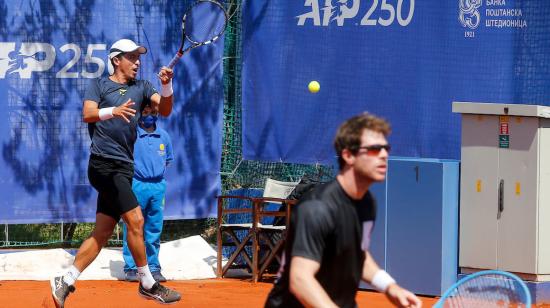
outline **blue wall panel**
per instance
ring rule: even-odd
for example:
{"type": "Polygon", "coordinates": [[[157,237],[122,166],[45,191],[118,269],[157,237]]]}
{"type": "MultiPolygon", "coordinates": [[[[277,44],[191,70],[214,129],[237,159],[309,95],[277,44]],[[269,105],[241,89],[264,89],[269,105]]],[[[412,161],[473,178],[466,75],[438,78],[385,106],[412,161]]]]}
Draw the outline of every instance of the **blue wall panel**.
{"type": "MultiPolygon", "coordinates": [[[[400,285],[416,293],[430,295],[439,295],[456,281],[458,261],[458,213],[459,161],[428,159],[390,158],[387,181],[373,186],[372,191],[379,202],[379,210],[370,251],[381,268],[385,268],[397,281],[400,285]]],[[[362,283],[362,287],[369,287],[362,283]]]]}

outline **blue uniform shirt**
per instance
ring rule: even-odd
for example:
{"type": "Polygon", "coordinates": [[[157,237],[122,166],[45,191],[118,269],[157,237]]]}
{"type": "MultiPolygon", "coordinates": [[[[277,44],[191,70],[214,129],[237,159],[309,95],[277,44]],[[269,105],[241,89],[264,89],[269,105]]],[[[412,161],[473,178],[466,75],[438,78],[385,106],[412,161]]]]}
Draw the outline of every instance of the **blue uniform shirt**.
{"type": "Polygon", "coordinates": [[[166,131],[157,126],[154,132],[149,133],[138,125],[137,128],[137,138],[134,149],[135,155],[135,169],[134,178],[140,181],[155,182],[161,181],[164,177],[167,163],[173,161],[173,155],[171,139],[166,131]]]}
{"type": "Polygon", "coordinates": [[[90,100],[98,103],[98,108],[118,107],[130,99],[136,104],[130,107],[137,111],[135,116],[130,119],[130,124],[120,118],[114,118],[93,123],[89,123],[88,128],[92,142],[91,147],[91,153],[103,157],[125,161],[131,163],[133,162],[133,157],[134,143],[136,139],[136,129],[142,104],[148,102],[153,94],[157,92],[150,82],[143,80],[135,80],[127,84],[120,84],[112,81],[107,77],[101,77],[91,81],[85,93],[84,100],[90,100]]]}

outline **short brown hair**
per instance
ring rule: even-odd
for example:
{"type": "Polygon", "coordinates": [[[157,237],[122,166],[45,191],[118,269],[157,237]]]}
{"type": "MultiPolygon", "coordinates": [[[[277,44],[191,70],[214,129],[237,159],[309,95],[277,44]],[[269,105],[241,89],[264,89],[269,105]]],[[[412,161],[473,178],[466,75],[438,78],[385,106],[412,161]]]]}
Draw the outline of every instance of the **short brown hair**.
{"type": "Polygon", "coordinates": [[[338,129],[334,141],[334,146],[338,159],[339,167],[341,168],[345,165],[345,161],[341,158],[342,150],[347,149],[353,153],[356,153],[361,145],[361,137],[365,129],[382,133],[386,138],[391,132],[391,128],[389,123],[384,119],[368,113],[369,112],[364,112],[349,119],[342,123],[338,129]]]}

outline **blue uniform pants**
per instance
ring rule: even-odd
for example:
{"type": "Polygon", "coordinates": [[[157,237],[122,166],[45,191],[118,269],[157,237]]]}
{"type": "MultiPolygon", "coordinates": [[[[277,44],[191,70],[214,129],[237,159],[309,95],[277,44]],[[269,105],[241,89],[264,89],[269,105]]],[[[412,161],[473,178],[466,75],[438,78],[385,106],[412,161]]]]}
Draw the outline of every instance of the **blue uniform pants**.
{"type": "MultiPolygon", "coordinates": [[[[163,214],[165,198],[166,184],[164,179],[160,182],[150,183],[152,182],[143,182],[139,181],[134,178],[132,188],[136,196],[144,217],[144,238],[148,265],[151,272],[157,272],[161,270],[159,259],[160,240],[163,224],[163,214]]],[[[127,244],[127,233],[126,224],[123,224],[123,257],[125,262],[124,271],[137,270],[136,265],[127,244]]]]}

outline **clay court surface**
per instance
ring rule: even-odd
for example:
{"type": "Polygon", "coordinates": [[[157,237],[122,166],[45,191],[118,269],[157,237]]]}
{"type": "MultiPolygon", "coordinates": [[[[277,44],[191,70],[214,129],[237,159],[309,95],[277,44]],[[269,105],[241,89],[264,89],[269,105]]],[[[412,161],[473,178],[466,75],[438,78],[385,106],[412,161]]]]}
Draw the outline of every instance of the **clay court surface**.
{"type": "MultiPolygon", "coordinates": [[[[172,281],[165,284],[183,293],[182,301],[169,307],[262,307],[266,297],[273,284],[264,282],[255,284],[245,280],[231,279],[211,279],[207,280],[172,281]]],[[[76,285],[77,291],[68,298],[65,307],[91,308],[106,307],[162,307],[157,304],[139,297],[137,293],[137,284],[119,281],[91,281],[78,281],[76,285]]],[[[0,307],[55,307],[50,296],[49,281],[0,281],[0,307]]],[[[375,292],[360,291],[357,299],[359,307],[393,307],[386,299],[385,296],[375,292]]],[[[432,298],[422,298],[425,307],[431,307],[436,300],[432,298]]]]}

